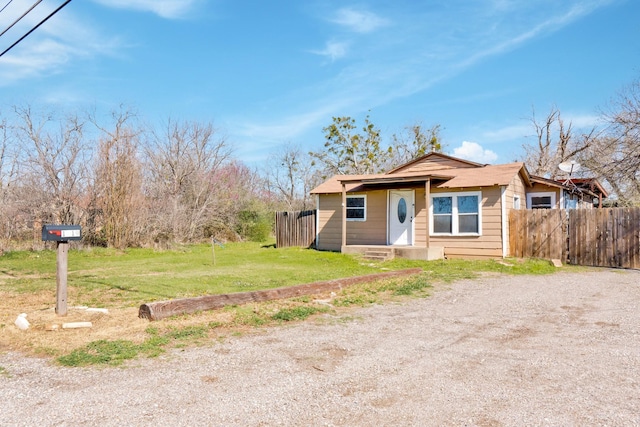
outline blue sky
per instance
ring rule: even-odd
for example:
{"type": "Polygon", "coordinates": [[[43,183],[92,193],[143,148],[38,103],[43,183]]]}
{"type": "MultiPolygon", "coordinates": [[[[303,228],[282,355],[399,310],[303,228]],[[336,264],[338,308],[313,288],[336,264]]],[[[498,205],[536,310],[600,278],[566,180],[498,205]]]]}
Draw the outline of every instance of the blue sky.
{"type": "MultiPolygon", "coordinates": [[[[530,122],[533,107],[541,118],[555,104],[576,129],[595,125],[599,112],[623,87],[640,76],[640,0],[496,0],[294,1],[168,0],[75,0],[0,59],[1,110],[15,104],[74,111],[92,109],[107,112],[125,103],[148,121],[161,123],[167,119],[212,122],[235,148],[235,157],[251,165],[259,163],[285,143],[297,144],[309,150],[320,150],[324,142],[322,128],[330,124],[333,116],[352,116],[361,125],[367,113],[386,139],[411,124],[440,125],[447,153],[480,162],[497,163],[512,161],[523,154],[522,145],[534,134],[530,122]]],[[[0,46],[3,50],[64,1],[43,1],[24,19],[0,38],[0,46]]],[[[14,0],[0,14],[0,24],[4,29],[34,2],[14,0]]],[[[9,0],[0,0],[1,9],[9,0]]]]}

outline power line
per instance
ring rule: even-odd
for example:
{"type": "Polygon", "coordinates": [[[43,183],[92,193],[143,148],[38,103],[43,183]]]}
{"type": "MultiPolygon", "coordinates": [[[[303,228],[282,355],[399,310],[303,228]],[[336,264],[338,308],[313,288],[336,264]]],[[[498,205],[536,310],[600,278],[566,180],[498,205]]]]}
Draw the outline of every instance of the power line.
{"type": "Polygon", "coordinates": [[[0,37],[3,35],[17,23],[22,19],[29,13],[39,4],[43,1],[42,0],[38,0],[25,12],[18,18],[12,23],[1,33],[0,32],[0,37]]]}
{"type": "Polygon", "coordinates": [[[0,9],[0,13],[5,10],[7,6],[8,7],[11,4],[13,0],[10,0],[5,4],[6,5],[1,8],[3,9],[0,9]]]}
{"type": "MultiPolygon", "coordinates": [[[[52,12],[35,26],[14,43],[6,49],[0,54],[0,58],[28,36],[63,8],[72,0],[66,0],[65,2],[52,12]]],[[[43,0],[39,0],[30,10],[42,1],[43,0]]],[[[30,12],[28,10],[25,14],[30,12]]],[[[21,16],[18,20],[23,18],[21,16]]]]}

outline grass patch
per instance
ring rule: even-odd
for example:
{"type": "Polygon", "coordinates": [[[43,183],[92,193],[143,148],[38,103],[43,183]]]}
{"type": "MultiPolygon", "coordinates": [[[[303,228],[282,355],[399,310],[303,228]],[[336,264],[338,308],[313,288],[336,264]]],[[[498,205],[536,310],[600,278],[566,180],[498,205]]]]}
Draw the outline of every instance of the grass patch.
{"type": "Polygon", "coordinates": [[[166,337],[175,340],[188,341],[208,337],[208,326],[188,326],[183,328],[170,330],[166,335],[166,337]]]}
{"type": "Polygon", "coordinates": [[[140,353],[140,346],[130,341],[124,340],[117,340],[113,341],[105,340],[100,340],[89,343],[85,347],[75,350],[69,354],[64,356],[58,357],[57,360],[63,366],[77,367],[91,365],[107,365],[116,366],[121,364],[126,360],[135,358],[140,353]]]}
{"type": "Polygon", "coordinates": [[[92,342],[81,348],[77,349],[66,355],[57,358],[58,363],[64,366],[77,367],[92,365],[102,365],[117,366],[140,355],[148,357],[156,357],[165,352],[170,345],[178,346],[195,343],[200,339],[208,337],[209,326],[187,326],[180,328],[171,328],[162,335],[156,327],[150,327],[145,330],[149,337],[140,344],[127,340],[100,340],[92,342]]]}
{"type": "Polygon", "coordinates": [[[396,285],[393,289],[393,295],[398,296],[408,296],[423,292],[426,288],[431,288],[431,285],[427,281],[426,275],[421,275],[415,278],[409,278],[396,285]]]}
{"type": "Polygon", "coordinates": [[[303,320],[307,318],[312,315],[322,312],[326,312],[329,310],[326,306],[322,308],[314,306],[299,306],[291,308],[285,308],[281,309],[270,317],[277,321],[291,322],[289,321],[303,320]]]}
{"type": "Polygon", "coordinates": [[[267,316],[255,312],[253,307],[249,306],[232,306],[225,309],[228,311],[232,311],[233,319],[231,323],[235,326],[250,327],[261,327],[266,325],[269,321],[267,316]]]}

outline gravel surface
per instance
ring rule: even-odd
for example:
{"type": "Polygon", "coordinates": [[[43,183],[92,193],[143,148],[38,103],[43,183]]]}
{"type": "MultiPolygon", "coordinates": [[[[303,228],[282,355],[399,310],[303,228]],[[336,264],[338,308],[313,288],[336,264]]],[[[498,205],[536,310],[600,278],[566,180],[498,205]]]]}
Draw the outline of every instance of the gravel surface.
{"type": "Polygon", "coordinates": [[[450,426],[631,426],[640,425],[640,271],[590,270],[584,273],[560,273],[549,276],[491,276],[438,287],[431,298],[410,300],[405,303],[353,309],[347,317],[326,317],[286,327],[271,328],[201,348],[174,351],[157,359],[140,359],[122,368],[60,368],[43,359],[24,358],[17,354],[0,354],[0,426],[151,426],[324,426],[416,425],[450,426]]]}

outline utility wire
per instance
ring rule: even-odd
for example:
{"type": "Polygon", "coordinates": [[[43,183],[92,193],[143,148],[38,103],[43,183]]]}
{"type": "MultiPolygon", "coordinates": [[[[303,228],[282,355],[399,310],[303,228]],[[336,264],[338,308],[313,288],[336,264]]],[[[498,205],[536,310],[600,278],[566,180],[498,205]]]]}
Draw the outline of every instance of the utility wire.
{"type": "Polygon", "coordinates": [[[6,5],[1,8],[3,9],[0,9],[0,13],[5,10],[7,6],[8,7],[11,4],[13,0],[10,0],[5,4],[6,5]]]}
{"type": "Polygon", "coordinates": [[[29,13],[39,4],[43,1],[42,0],[38,0],[25,12],[11,24],[1,33],[0,32],[0,37],[3,35],[17,23],[22,19],[29,13]]]}
{"type": "Polygon", "coordinates": [[[72,0],[66,0],[66,1],[41,21],[18,40],[6,49],[0,54],[0,58],[28,36],[34,31],[68,4],[72,0]]]}

